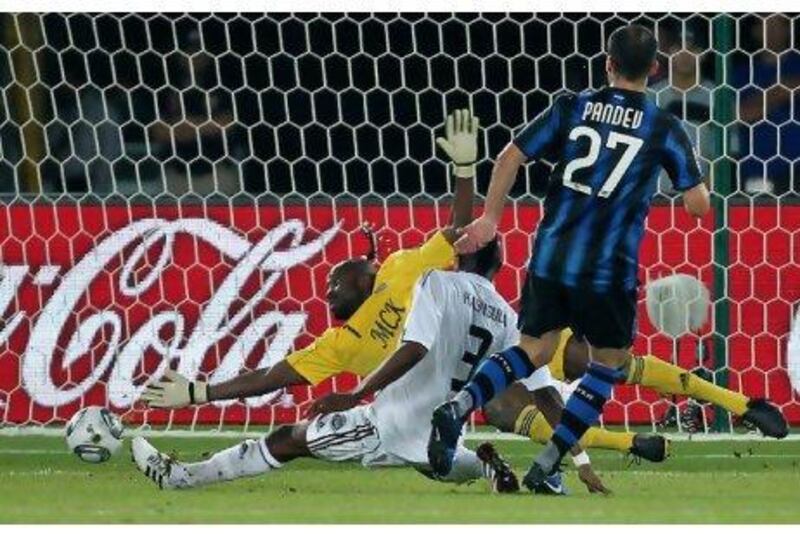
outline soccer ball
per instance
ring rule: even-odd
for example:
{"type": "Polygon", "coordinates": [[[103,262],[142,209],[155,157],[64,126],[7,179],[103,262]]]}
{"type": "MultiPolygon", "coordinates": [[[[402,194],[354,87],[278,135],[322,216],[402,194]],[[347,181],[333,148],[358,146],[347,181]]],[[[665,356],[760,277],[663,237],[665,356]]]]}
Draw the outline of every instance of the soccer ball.
{"type": "Polygon", "coordinates": [[[82,409],[75,414],[66,425],[65,434],[68,449],[84,461],[92,463],[98,463],[105,462],[121,448],[122,442],[123,425],[118,417],[105,408],[96,406],[91,406],[82,409]]]}

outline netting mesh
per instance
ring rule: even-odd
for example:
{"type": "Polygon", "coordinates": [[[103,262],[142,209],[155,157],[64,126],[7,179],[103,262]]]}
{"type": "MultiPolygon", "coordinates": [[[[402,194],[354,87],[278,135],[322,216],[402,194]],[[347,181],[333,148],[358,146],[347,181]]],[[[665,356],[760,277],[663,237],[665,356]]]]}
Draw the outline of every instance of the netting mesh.
{"type": "MultiPolygon", "coordinates": [[[[379,255],[414,244],[446,220],[450,186],[446,167],[432,140],[450,109],[470,107],[483,124],[477,190],[486,192],[493,158],[516,130],[548,106],[561,90],[577,91],[605,84],[603,43],[612,30],[632,20],[656,30],[661,72],[650,83],[653,98],[686,122],[714,191],[714,215],[697,224],[683,214],[667,181],[662,179],[642,252],[642,282],[677,271],[698,276],[713,292],[712,318],[707,330],[674,341],[654,331],[642,307],[637,353],[652,352],[749,395],[771,397],[791,421],[800,422],[800,399],[791,384],[800,367],[787,349],[793,306],[800,297],[798,183],[795,179],[800,154],[798,17],[794,15],[652,14],[182,14],[0,14],[0,260],[0,329],[0,408],[10,424],[60,422],[86,403],[105,404],[138,420],[164,421],[164,413],[142,411],[132,405],[143,383],[172,357],[186,370],[218,379],[280,359],[294,346],[301,347],[332,322],[324,304],[325,278],[332,263],[368,248],[358,229],[362,221],[371,221],[380,235],[379,255]],[[282,247],[313,244],[283,272],[258,245],[282,233],[290,236],[282,247]],[[260,267],[242,271],[241,266],[252,258],[260,267]]],[[[507,261],[497,285],[509,300],[516,302],[549,169],[547,161],[530,164],[512,189],[513,202],[502,225],[507,261]]],[[[293,388],[281,397],[174,412],[169,422],[187,424],[260,423],[298,419],[298,404],[320,392],[353,384],[354,378],[344,376],[315,389],[293,388]]],[[[605,422],[654,424],[687,403],[633,387],[619,387],[604,415],[605,422]]],[[[728,429],[729,416],[709,411],[701,426],[728,429]]]]}

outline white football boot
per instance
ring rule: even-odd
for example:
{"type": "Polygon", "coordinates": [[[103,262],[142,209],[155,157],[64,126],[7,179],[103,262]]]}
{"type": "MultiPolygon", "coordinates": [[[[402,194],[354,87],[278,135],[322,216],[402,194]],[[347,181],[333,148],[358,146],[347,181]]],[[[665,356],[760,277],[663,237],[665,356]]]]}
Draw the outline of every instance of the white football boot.
{"type": "Polygon", "coordinates": [[[162,489],[182,489],[191,487],[186,470],[181,463],[160,452],[145,439],[141,437],[133,437],[131,444],[131,451],[133,460],[140,471],[162,489]]]}

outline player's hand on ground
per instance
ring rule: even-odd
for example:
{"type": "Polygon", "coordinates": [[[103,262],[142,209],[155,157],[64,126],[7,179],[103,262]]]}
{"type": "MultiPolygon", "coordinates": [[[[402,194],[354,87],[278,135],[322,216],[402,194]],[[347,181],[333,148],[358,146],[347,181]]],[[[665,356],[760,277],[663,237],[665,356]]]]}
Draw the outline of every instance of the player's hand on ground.
{"type": "Polygon", "coordinates": [[[578,474],[579,478],[586,486],[590,493],[601,493],[605,495],[609,495],[613,492],[607,488],[599,477],[593,470],[591,464],[585,464],[578,467],[578,474]]]}
{"type": "Polygon", "coordinates": [[[333,393],[317,400],[312,403],[307,412],[307,416],[311,418],[318,415],[346,411],[358,405],[359,401],[356,397],[351,394],[345,393],[333,393]]]}
{"type": "Polygon", "coordinates": [[[177,408],[184,407],[194,404],[199,404],[207,402],[207,383],[200,381],[192,382],[174,370],[168,369],[161,380],[155,382],[147,387],[140,399],[153,408],[177,408]]]}
{"type": "Polygon", "coordinates": [[[482,216],[462,228],[463,233],[461,237],[454,243],[454,247],[459,254],[471,254],[480,249],[495,237],[497,230],[497,223],[493,221],[485,216],[482,216]]]}
{"type": "Polygon", "coordinates": [[[449,115],[445,124],[445,137],[436,138],[437,145],[444,151],[455,166],[454,173],[457,177],[470,178],[474,176],[474,168],[478,152],[478,145],[477,140],[479,128],[479,119],[467,109],[461,109],[453,112],[449,115]]]}

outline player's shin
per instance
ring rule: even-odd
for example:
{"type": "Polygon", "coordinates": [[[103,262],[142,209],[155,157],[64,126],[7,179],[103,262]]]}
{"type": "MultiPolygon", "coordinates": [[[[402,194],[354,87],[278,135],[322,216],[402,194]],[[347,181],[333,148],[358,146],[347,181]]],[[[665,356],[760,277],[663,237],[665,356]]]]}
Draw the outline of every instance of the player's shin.
{"type": "MultiPolygon", "coordinates": [[[[630,451],[633,445],[635,433],[629,432],[616,432],[597,427],[590,427],[579,441],[579,445],[584,449],[589,448],[609,449],[626,453],[630,451]]],[[[519,435],[528,437],[535,442],[545,444],[552,438],[553,430],[544,417],[534,406],[530,405],[521,411],[515,424],[514,432],[519,435]]]]}
{"type": "Polygon", "coordinates": [[[606,402],[610,398],[614,384],[621,378],[620,370],[606,366],[597,362],[592,362],[589,366],[586,373],[575,390],[568,399],[560,422],[554,432],[552,439],[536,459],[536,464],[540,466],[545,473],[552,471],[560,462],[562,458],[583,436],[590,427],[597,422],[606,402]]]}
{"type": "Polygon", "coordinates": [[[527,378],[536,370],[524,350],[517,346],[513,346],[501,352],[490,355],[479,363],[473,374],[471,379],[453,399],[459,416],[463,419],[467,418],[471,412],[483,406],[517,380],[527,378]]]}
{"type": "Polygon", "coordinates": [[[216,453],[207,460],[194,463],[187,463],[183,465],[189,486],[198,486],[218,482],[259,475],[279,468],[283,465],[273,457],[268,448],[265,437],[257,440],[249,439],[232,447],[216,453]]]}
{"type": "Polygon", "coordinates": [[[653,388],[663,394],[673,394],[689,396],[694,399],[713,403],[737,415],[741,416],[747,411],[749,398],[741,394],[718,386],[682,368],[671,364],[654,356],[649,355],[639,358],[633,358],[628,372],[627,383],[653,388]]]}

